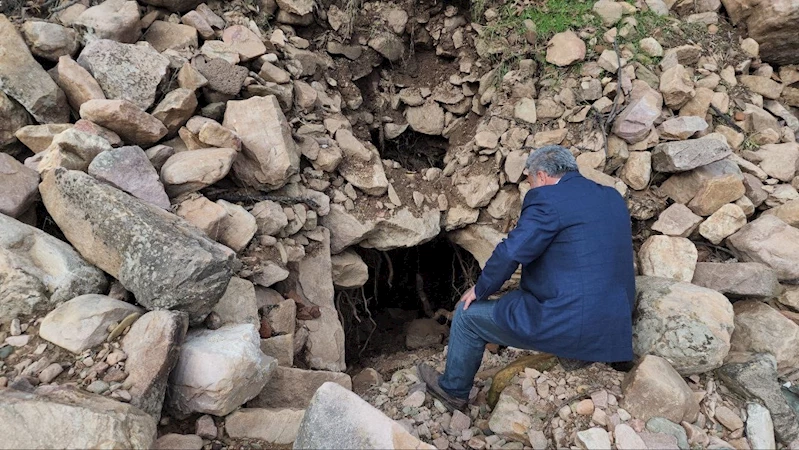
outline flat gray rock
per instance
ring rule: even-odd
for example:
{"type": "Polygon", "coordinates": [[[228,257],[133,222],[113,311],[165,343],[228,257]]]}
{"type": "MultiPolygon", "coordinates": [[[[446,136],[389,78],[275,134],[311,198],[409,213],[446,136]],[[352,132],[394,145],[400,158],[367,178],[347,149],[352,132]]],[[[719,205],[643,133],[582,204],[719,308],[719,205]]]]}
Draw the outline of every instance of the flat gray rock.
{"type": "Polygon", "coordinates": [[[57,169],[46,174],[40,188],[45,206],[66,237],[84,257],[120,281],[125,288],[134,294],[138,303],[149,309],[165,309],[186,311],[194,324],[201,322],[223,295],[232,274],[231,266],[234,254],[231,250],[210,240],[200,231],[177,216],[135,198],[82,172],[57,169]]]}

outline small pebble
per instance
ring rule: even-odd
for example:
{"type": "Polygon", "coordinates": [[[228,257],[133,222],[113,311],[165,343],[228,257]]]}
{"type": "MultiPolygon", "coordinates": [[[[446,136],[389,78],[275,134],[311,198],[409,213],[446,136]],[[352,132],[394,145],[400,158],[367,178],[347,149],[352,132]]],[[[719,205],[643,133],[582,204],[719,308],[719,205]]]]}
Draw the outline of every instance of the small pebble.
{"type": "Polygon", "coordinates": [[[589,416],[593,414],[594,410],[594,405],[593,401],[589,399],[586,399],[579,402],[575,407],[575,412],[580,415],[589,416]]]}
{"type": "Polygon", "coordinates": [[[40,355],[44,353],[44,352],[47,348],[47,344],[43,343],[39,345],[33,353],[36,355],[40,355]]]}
{"type": "Polygon", "coordinates": [[[57,363],[51,364],[41,371],[38,377],[39,381],[46,384],[51,382],[62,373],[64,369],[61,365],[57,363]]]}
{"type": "Polygon", "coordinates": [[[620,418],[623,422],[625,422],[631,419],[631,415],[624,409],[620,407],[617,411],[617,412],[620,418]]]}
{"type": "Polygon", "coordinates": [[[87,367],[91,367],[94,365],[94,361],[92,357],[91,358],[90,356],[85,358],[81,361],[84,366],[87,367]]]}
{"type": "Polygon", "coordinates": [[[125,390],[120,389],[115,391],[111,394],[112,397],[117,398],[125,402],[129,402],[132,398],[130,393],[129,392],[125,390]]]}
{"type": "Polygon", "coordinates": [[[422,391],[416,391],[405,399],[403,402],[403,405],[408,407],[417,408],[423,405],[425,400],[425,393],[422,391]]]}
{"type": "Polygon", "coordinates": [[[203,415],[197,420],[196,427],[196,434],[205,439],[216,439],[218,432],[218,430],[212,417],[208,415],[203,415]]]}
{"type": "Polygon", "coordinates": [[[119,350],[115,350],[109,354],[106,358],[106,362],[110,365],[114,365],[121,361],[127,360],[127,356],[124,351],[119,350]]]}
{"type": "Polygon", "coordinates": [[[22,334],[22,330],[19,319],[17,318],[16,318],[12,320],[10,327],[10,334],[13,336],[18,336],[22,334]]]}
{"type": "Polygon", "coordinates": [[[86,389],[90,392],[97,394],[101,394],[109,389],[109,384],[104,381],[100,380],[96,380],[89,385],[86,389]]]}
{"type": "Polygon", "coordinates": [[[28,344],[31,337],[30,335],[19,335],[15,336],[10,336],[5,339],[5,343],[11,346],[16,347],[23,347],[28,344]]]}

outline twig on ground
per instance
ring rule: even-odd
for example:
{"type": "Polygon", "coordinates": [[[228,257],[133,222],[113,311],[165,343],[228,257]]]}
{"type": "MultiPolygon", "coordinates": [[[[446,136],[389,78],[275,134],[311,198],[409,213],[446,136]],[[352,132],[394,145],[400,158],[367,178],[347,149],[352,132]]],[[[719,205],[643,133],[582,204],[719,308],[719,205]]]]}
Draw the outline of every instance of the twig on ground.
{"type": "Polygon", "coordinates": [[[728,115],[719,110],[716,106],[711,104],[710,106],[715,116],[721,120],[731,128],[740,133],[744,133],[744,130],[739,127],[728,115]]]}
{"type": "MultiPolygon", "coordinates": [[[[70,7],[78,3],[78,0],[71,0],[61,5],[54,7],[49,10],[49,15],[52,15],[54,13],[61,11],[70,7]]],[[[51,0],[45,3],[46,4],[50,3],[50,4],[54,3],[55,0],[51,0]]]]}
{"type": "Polygon", "coordinates": [[[623,97],[622,86],[622,67],[620,54],[617,41],[614,37],[613,45],[617,60],[618,67],[617,72],[617,81],[616,92],[611,109],[607,116],[602,120],[602,114],[596,109],[594,109],[596,120],[602,132],[604,141],[604,149],[607,156],[609,150],[608,139],[608,133],[618,115],[622,112],[618,108],[619,102],[623,97]]]}
{"type": "Polygon", "coordinates": [[[258,202],[266,200],[274,201],[279,203],[288,204],[304,203],[314,209],[318,209],[319,205],[315,200],[309,197],[296,197],[268,194],[261,191],[233,191],[221,189],[211,189],[206,192],[206,196],[213,201],[220,199],[231,202],[258,202]]]}

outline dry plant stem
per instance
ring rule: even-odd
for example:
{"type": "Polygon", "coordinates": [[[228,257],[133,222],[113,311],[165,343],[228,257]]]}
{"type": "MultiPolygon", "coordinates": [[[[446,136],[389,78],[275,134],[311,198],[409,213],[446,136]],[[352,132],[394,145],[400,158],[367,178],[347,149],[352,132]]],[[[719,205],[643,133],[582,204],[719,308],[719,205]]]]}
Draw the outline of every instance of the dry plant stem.
{"type": "Polygon", "coordinates": [[[623,94],[621,86],[622,82],[622,69],[620,53],[619,52],[617,40],[614,37],[613,44],[615,53],[617,58],[617,63],[618,67],[617,72],[617,81],[616,92],[611,109],[604,121],[601,120],[601,114],[598,110],[594,109],[597,121],[603,133],[605,155],[609,153],[608,132],[616,118],[621,112],[618,107],[623,94]]]}
{"type": "MultiPolygon", "coordinates": [[[[72,0],[56,7],[50,9],[49,11],[50,15],[68,8],[78,3],[78,0],[72,0]]],[[[52,0],[47,2],[46,1],[45,5],[54,3],[54,1],[52,0]]]]}
{"type": "Polygon", "coordinates": [[[434,314],[427,295],[424,290],[424,282],[423,278],[421,274],[417,272],[416,277],[416,291],[422,305],[424,313],[429,318],[433,318],[434,314]]]}
{"type": "Polygon", "coordinates": [[[264,193],[259,191],[255,192],[241,192],[221,190],[208,190],[206,196],[212,200],[218,200],[220,199],[231,202],[258,202],[268,200],[285,204],[289,204],[304,203],[314,209],[319,208],[318,203],[311,198],[307,197],[297,197],[274,195],[264,193]]]}
{"type": "Polygon", "coordinates": [[[719,110],[716,106],[711,104],[710,106],[713,111],[715,116],[722,120],[725,124],[729,126],[737,132],[744,133],[744,130],[739,127],[728,115],[719,110]]]}

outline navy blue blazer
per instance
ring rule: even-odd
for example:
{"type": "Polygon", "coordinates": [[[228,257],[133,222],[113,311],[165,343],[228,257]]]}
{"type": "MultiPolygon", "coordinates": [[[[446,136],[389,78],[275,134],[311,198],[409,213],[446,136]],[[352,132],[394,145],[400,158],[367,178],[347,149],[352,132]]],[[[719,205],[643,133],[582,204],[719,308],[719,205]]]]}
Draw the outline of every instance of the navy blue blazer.
{"type": "Polygon", "coordinates": [[[499,299],[494,311],[494,321],[534,349],[564,357],[590,361],[609,362],[632,360],[632,315],[635,299],[635,280],[630,216],[624,200],[616,190],[590,181],[575,171],[564,174],[557,184],[532,189],[526,194],[517,226],[495,249],[485,266],[475,288],[477,301],[483,301],[499,290],[521,263],[522,271],[519,289],[509,292],[499,299]]]}

